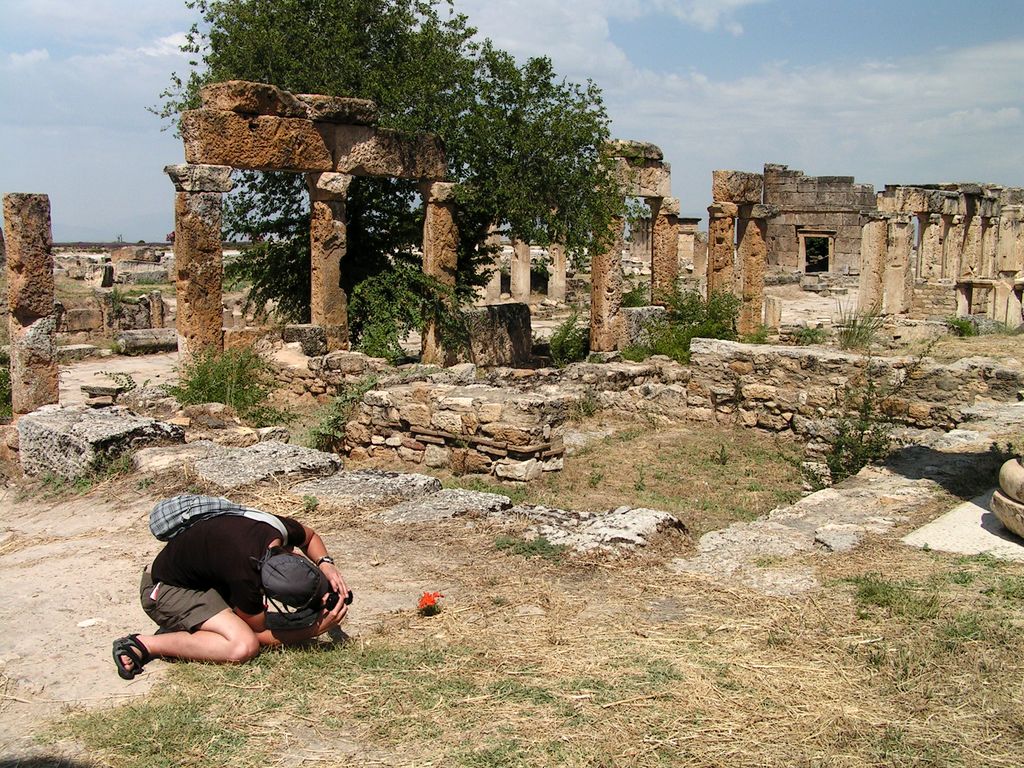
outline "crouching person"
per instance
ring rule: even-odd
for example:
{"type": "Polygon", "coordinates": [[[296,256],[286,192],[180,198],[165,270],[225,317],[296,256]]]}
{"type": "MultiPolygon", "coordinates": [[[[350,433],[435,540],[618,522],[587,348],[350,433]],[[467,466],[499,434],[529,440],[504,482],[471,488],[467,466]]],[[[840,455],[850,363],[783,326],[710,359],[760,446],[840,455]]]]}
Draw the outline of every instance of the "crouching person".
{"type": "Polygon", "coordinates": [[[255,656],[262,647],[308,641],[338,626],[346,614],[352,596],[317,532],[289,517],[256,512],[275,524],[243,515],[253,511],[212,497],[182,496],[161,504],[192,504],[202,511],[218,506],[247,510],[202,512],[198,520],[174,535],[142,575],[140,590],[143,609],[161,628],[154,634],[132,634],[114,641],[113,656],[120,677],[132,680],[151,659],[159,657],[220,662],[243,662],[255,656]],[[276,610],[268,611],[268,601],[276,610]]]}

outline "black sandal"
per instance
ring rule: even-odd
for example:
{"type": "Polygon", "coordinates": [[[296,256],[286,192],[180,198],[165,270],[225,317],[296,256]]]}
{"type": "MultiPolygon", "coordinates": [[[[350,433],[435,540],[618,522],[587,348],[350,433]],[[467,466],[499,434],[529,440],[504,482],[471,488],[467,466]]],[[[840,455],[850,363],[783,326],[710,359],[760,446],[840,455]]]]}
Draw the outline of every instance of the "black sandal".
{"type": "Polygon", "coordinates": [[[138,638],[138,634],[132,634],[113,641],[113,658],[119,675],[122,679],[129,680],[133,679],[142,672],[145,665],[154,658],[142,642],[138,638]],[[127,657],[131,663],[130,667],[121,657],[127,657]]]}

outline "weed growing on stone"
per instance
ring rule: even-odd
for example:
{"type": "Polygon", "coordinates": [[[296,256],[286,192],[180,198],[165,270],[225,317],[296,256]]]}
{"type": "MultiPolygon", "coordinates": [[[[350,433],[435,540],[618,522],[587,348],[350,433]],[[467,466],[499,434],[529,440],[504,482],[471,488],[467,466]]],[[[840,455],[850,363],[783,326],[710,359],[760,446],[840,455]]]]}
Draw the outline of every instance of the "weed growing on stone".
{"type": "Polygon", "coordinates": [[[562,367],[570,363],[585,360],[589,352],[589,329],[587,325],[580,323],[580,309],[574,306],[568,317],[558,327],[553,334],[549,343],[551,358],[555,365],[562,367]]]}
{"type": "Polygon", "coordinates": [[[859,311],[855,308],[846,308],[838,304],[839,313],[836,338],[841,349],[848,350],[868,350],[875,341],[877,334],[883,324],[883,319],[878,310],[863,312],[859,311]]]}
{"type": "Polygon", "coordinates": [[[256,353],[248,349],[233,349],[222,352],[201,352],[183,367],[178,384],[168,388],[169,394],[183,404],[222,403],[233,408],[240,417],[257,426],[265,426],[289,420],[288,414],[265,405],[272,388],[272,374],[268,363],[256,353]]]}
{"type": "Polygon", "coordinates": [[[731,294],[714,292],[706,300],[697,290],[684,290],[678,287],[666,296],[666,314],[664,318],[652,320],[645,328],[648,340],[645,344],[629,346],[621,351],[622,357],[629,360],[639,361],[654,355],[665,355],[682,363],[689,363],[690,341],[694,338],[736,339],[735,325],[739,310],[739,300],[731,294]]]}
{"type": "Polygon", "coordinates": [[[770,329],[766,326],[762,324],[757,326],[754,330],[740,337],[741,342],[751,344],[764,344],[768,343],[770,333],[770,329]]]}
{"type": "Polygon", "coordinates": [[[952,316],[946,318],[944,322],[953,335],[960,337],[972,337],[978,335],[978,328],[969,318],[952,316]]]}
{"type": "Polygon", "coordinates": [[[649,306],[651,303],[648,296],[649,283],[640,282],[629,290],[623,293],[621,307],[642,307],[649,306]]]}
{"type": "Polygon", "coordinates": [[[828,338],[828,333],[824,328],[804,326],[798,329],[792,334],[793,339],[797,345],[804,346],[820,344],[824,343],[828,338]]]}
{"type": "Polygon", "coordinates": [[[333,451],[339,449],[345,438],[345,427],[357,405],[366,393],[377,386],[378,379],[374,376],[367,376],[354,383],[345,385],[326,407],[318,422],[308,432],[308,442],[310,446],[319,450],[333,451]]]}
{"type": "Polygon", "coordinates": [[[600,404],[597,398],[593,392],[588,391],[569,406],[569,421],[580,422],[595,415],[600,409],[600,404]]]}
{"type": "Polygon", "coordinates": [[[513,536],[502,535],[497,537],[494,542],[497,549],[506,553],[526,557],[538,557],[556,562],[561,560],[569,549],[564,545],[554,545],[546,537],[542,536],[527,540],[513,536]]]}

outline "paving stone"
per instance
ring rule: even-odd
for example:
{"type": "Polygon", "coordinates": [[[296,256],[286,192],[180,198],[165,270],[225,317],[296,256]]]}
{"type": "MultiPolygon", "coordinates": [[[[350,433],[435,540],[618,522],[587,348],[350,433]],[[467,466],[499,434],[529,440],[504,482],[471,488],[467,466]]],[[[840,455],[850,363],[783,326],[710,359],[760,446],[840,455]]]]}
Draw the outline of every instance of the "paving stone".
{"type": "Polygon", "coordinates": [[[299,484],[292,488],[292,492],[301,496],[308,495],[313,496],[323,502],[341,505],[355,506],[365,509],[380,509],[409,499],[419,499],[441,491],[441,482],[436,478],[416,473],[401,473],[369,469],[339,472],[331,476],[299,484]]]}
{"type": "Polygon", "coordinates": [[[536,522],[533,532],[546,538],[553,544],[567,546],[577,551],[587,551],[597,549],[610,550],[621,547],[645,546],[657,535],[668,530],[685,531],[684,525],[670,513],[652,509],[623,506],[603,512],[564,510],[535,505],[520,505],[511,509],[507,514],[524,516],[536,522]]]}
{"type": "Polygon", "coordinates": [[[194,469],[200,479],[226,490],[256,483],[274,477],[285,477],[320,476],[333,474],[343,465],[338,455],[271,440],[243,448],[220,447],[222,452],[213,451],[209,456],[194,461],[194,469]]]}
{"type": "Polygon", "coordinates": [[[469,515],[483,515],[498,516],[512,508],[512,501],[504,495],[461,489],[445,489],[424,498],[404,502],[382,512],[378,517],[390,523],[420,522],[446,519],[469,515]]]}

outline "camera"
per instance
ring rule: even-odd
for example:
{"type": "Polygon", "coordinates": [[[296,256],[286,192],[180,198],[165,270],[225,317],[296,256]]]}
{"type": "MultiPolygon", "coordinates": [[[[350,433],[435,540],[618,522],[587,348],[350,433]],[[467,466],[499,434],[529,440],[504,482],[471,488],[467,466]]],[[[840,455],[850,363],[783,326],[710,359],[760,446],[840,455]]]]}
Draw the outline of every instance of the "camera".
{"type": "MultiPolygon", "coordinates": [[[[335,591],[331,591],[327,596],[324,604],[324,608],[327,612],[333,610],[341,597],[339,592],[335,591]]],[[[345,596],[344,600],[344,604],[349,605],[353,602],[353,594],[350,589],[345,596]]]]}

